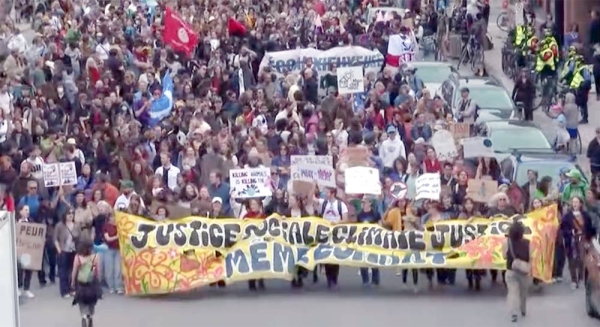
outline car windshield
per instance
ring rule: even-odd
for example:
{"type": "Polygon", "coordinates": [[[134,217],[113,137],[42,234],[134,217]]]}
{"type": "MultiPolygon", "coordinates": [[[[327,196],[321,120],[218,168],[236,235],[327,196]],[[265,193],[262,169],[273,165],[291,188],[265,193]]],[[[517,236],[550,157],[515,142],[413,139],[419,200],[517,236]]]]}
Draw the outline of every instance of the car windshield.
{"type": "Polygon", "coordinates": [[[524,162],[518,165],[515,179],[517,184],[521,186],[528,182],[528,178],[527,173],[528,170],[533,170],[538,172],[538,180],[546,176],[552,177],[553,184],[558,183],[559,179],[559,172],[561,168],[566,168],[569,170],[576,168],[580,170],[575,164],[567,162],[551,162],[545,161],[539,160],[541,161],[524,162]]]}
{"type": "Polygon", "coordinates": [[[430,83],[435,83],[440,84],[444,82],[452,72],[450,65],[433,65],[429,66],[418,66],[416,74],[425,84],[430,83]]]}
{"type": "Polygon", "coordinates": [[[513,103],[510,98],[508,94],[501,88],[482,87],[484,88],[470,88],[470,98],[483,109],[496,109],[513,110],[513,103]]]}
{"type": "Polygon", "coordinates": [[[525,127],[514,127],[516,128],[511,128],[492,130],[490,137],[494,151],[502,153],[507,152],[511,152],[511,149],[517,149],[548,150],[553,149],[542,131],[535,128],[525,127]]]}

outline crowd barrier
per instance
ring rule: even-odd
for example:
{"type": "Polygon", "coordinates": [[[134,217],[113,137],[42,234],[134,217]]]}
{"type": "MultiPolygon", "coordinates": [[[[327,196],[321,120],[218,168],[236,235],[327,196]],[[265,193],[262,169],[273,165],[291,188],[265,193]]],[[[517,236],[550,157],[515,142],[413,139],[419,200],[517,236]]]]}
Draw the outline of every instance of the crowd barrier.
{"type": "Polygon", "coordinates": [[[158,222],[125,213],[116,213],[125,286],[127,295],[161,294],[188,291],[221,280],[231,283],[259,278],[292,280],[299,266],[310,270],[319,264],[338,264],[344,266],[390,268],[394,267],[423,268],[505,269],[503,246],[509,226],[516,220],[523,222],[531,248],[532,276],[550,283],[554,258],[554,244],[558,227],[557,206],[550,206],[534,212],[511,217],[477,218],[469,220],[453,220],[427,225],[424,231],[390,231],[378,225],[353,223],[335,225],[316,217],[289,219],[273,216],[263,220],[213,219],[194,217],[158,222]]]}

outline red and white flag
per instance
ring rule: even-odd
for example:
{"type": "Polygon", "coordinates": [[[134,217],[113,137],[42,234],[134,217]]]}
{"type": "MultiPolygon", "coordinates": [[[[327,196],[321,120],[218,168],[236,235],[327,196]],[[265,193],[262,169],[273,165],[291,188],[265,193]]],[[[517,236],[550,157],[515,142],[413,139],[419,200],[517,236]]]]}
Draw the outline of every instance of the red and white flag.
{"type": "Polygon", "coordinates": [[[402,63],[414,61],[416,53],[415,52],[415,44],[410,36],[396,34],[389,37],[387,53],[385,58],[386,66],[398,68],[402,63]]]}
{"type": "Polygon", "coordinates": [[[183,51],[187,56],[191,55],[198,43],[198,36],[192,29],[190,25],[185,22],[176,12],[167,7],[165,13],[163,34],[162,34],[164,42],[172,47],[176,51],[183,51]]]}

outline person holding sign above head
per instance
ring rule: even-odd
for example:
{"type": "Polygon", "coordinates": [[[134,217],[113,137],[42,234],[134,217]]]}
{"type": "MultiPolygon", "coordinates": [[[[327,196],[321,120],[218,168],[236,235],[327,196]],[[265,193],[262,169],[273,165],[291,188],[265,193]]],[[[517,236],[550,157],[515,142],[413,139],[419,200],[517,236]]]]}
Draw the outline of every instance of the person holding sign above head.
{"type": "Polygon", "coordinates": [[[74,221],[75,213],[74,209],[69,209],[61,218],[60,222],[56,225],[54,233],[53,242],[57,252],[58,258],[59,286],[60,294],[63,298],[67,298],[71,296],[70,279],[73,266],[73,261],[75,257],[76,244],[81,235],[81,231],[79,227],[74,221]]]}
{"type": "MultiPolygon", "coordinates": [[[[337,224],[348,220],[348,207],[344,202],[337,198],[337,189],[333,188],[326,188],[325,192],[326,198],[318,200],[318,204],[319,216],[333,224],[337,224]]],[[[339,268],[340,269],[339,265],[331,264],[325,264],[325,270],[328,288],[336,288],[338,284],[339,268]]]]}
{"type": "MultiPolygon", "coordinates": [[[[246,212],[243,219],[265,219],[266,217],[264,211],[262,202],[259,199],[253,198],[248,200],[246,212]]],[[[265,290],[264,279],[255,280],[253,279],[248,281],[250,291],[257,291],[257,280],[258,282],[258,289],[265,290]]]]}

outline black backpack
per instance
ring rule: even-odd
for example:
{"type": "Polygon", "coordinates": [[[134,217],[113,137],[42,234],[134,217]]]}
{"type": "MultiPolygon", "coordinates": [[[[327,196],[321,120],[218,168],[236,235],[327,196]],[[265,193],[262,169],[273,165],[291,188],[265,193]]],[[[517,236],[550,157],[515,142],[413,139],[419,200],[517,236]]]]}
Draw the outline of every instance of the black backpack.
{"type": "MultiPolygon", "coordinates": [[[[322,218],[326,210],[327,206],[329,202],[328,201],[324,201],[321,208],[320,215],[322,218]]],[[[340,217],[342,217],[342,202],[339,200],[337,200],[337,211],[340,217]]]]}

